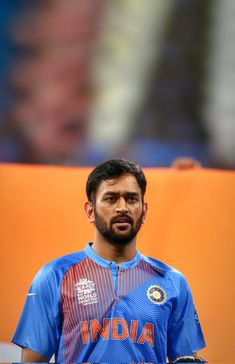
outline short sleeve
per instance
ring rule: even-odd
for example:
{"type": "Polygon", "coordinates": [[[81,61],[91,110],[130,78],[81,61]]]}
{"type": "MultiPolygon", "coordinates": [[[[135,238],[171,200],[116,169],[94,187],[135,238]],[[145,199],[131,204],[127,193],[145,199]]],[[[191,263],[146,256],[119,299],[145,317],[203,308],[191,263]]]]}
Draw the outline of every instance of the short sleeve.
{"type": "Polygon", "coordinates": [[[174,359],[179,356],[190,355],[205,347],[205,343],[197,313],[194,305],[190,289],[187,282],[183,276],[181,276],[180,281],[179,290],[179,294],[171,314],[168,325],[168,333],[167,350],[167,354],[170,359],[174,359]]]}
{"type": "Polygon", "coordinates": [[[25,347],[50,359],[51,357],[56,351],[58,347],[60,335],[60,317],[59,288],[55,273],[49,268],[45,266],[38,272],[33,281],[26,299],[22,314],[15,333],[13,337],[12,342],[22,347],[25,347]]]}

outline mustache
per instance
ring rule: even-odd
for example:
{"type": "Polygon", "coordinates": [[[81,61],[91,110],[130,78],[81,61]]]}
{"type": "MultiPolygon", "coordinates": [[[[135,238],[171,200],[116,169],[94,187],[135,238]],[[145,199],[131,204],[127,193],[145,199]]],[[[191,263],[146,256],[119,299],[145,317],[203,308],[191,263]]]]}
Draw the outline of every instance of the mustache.
{"type": "Polygon", "coordinates": [[[131,224],[132,226],[133,224],[133,220],[130,216],[123,214],[124,215],[119,215],[115,217],[114,216],[111,220],[111,224],[117,223],[121,223],[125,222],[126,224],[126,222],[131,224]]]}

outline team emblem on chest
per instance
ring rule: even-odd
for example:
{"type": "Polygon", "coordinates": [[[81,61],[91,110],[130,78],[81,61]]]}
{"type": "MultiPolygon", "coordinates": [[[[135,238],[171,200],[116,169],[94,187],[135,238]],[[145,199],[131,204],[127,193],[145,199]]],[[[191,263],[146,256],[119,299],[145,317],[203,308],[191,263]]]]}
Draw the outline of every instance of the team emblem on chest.
{"type": "Polygon", "coordinates": [[[159,286],[155,285],[153,285],[149,287],[147,291],[147,296],[149,300],[155,304],[161,305],[165,303],[167,296],[167,295],[164,289],[159,286]]]}
{"type": "Polygon", "coordinates": [[[79,303],[79,304],[88,305],[93,304],[98,302],[97,294],[95,290],[95,284],[93,281],[89,280],[86,278],[81,278],[78,283],[75,284],[75,287],[77,296],[79,303]]]}

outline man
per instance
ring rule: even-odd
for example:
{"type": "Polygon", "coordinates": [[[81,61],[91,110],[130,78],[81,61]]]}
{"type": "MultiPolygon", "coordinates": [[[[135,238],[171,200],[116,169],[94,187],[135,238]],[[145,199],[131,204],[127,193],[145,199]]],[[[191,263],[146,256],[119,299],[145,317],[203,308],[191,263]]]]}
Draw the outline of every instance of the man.
{"type": "Polygon", "coordinates": [[[144,200],[146,185],[145,175],[139,167],[125,160],[111,160],[97,166],[89,175],[86,188],[88,200],[84,206],[89,222],[95,225],[94,241],[86,246],[83,251],[59,258],[43,267],[36,276],[29,291],[24,309],[12,342],[22,347],[22,361],[35,362],[49,360],[54,353],[57,362],[92,362],[121,363],[145,362],[164,363],[168,359],[174,361],[186,356],[194,355],[205,345],[200,325],[187,282],[180,272],[155,259],[143,256],[136,249],[136,236],[146,218],[147,212],[147,204],[144,200]]]}

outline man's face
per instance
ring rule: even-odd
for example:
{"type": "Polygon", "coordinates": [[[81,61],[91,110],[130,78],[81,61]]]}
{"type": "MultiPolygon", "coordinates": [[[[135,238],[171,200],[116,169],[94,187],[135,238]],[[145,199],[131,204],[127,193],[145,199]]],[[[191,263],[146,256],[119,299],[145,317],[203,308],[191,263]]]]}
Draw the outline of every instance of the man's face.
{"type": "Polygon", "coordinates": [[[96,194],[96,198],[94,204],[94,220],[92,221],[101,235],[110,243],[116,245],[125,245],[131,242],[135,237],[145,219],[147,207],[145,203],[143,202],[140,188],[134,176],[128,174],[117,178],[103,181],[101,183],[96,194]]]}

